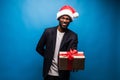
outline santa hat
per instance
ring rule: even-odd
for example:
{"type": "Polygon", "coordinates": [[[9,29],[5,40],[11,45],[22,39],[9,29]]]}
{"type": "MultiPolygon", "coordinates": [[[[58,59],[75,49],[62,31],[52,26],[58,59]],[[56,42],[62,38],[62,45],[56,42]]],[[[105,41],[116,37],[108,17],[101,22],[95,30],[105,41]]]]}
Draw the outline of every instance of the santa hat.
{"type": "Polygon", "coordinates": [[[67,15],[71,17],[72,20],[80,15],[79,14],[79,13],[75,11],[75,9],[68,5],[66,5],[62,7],[57,14],[57,19],[63,15],[67,15]]]}

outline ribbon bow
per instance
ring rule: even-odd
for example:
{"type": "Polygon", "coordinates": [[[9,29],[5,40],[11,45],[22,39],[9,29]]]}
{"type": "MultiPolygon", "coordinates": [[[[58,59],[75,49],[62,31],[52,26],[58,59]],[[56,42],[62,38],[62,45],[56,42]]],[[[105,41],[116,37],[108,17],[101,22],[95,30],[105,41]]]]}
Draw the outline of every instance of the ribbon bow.
{"type": "Polygon", "coordinates": [[[76,54],[77,54],[77,50],[73,49],[69,49],[71,50],[67,52],[68,58],[70,61],[73,60],[73,55],[76,54]]]}
{"type": "Polygon", "coordinates": [[[68,58],[68,64],[67,69],[70,70],[72,69],[72,65],[74,58],[75,55],[78,55],[78,51],[74,49],[69,49],[71,50],[66,52],[68,53],[64,54],[59,54],[62,56],[67,56],[68,58]]]}

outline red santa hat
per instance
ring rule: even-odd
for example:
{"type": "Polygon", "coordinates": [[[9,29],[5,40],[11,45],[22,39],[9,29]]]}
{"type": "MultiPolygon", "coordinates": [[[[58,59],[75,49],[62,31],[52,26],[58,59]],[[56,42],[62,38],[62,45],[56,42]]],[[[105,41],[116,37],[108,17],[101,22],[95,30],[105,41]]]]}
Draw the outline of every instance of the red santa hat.
{"type": "Polygon", "coordinates": [[[71,17],[72,20],[80,15],[79,14],[79,13],[75,11],[76,10],[72,7],[68,5],[66,5],[62,7],[57,14],[57,19],[63,15],[67,15],[71,17]]]}

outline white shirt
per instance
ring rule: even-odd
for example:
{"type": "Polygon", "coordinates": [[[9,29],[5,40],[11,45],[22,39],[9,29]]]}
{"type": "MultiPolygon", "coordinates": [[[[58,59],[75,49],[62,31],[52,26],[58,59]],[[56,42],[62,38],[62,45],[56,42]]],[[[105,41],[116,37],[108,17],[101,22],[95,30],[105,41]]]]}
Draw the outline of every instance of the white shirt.
{"type": "Polygon", "coordinates": [[[59,76],[58,71],[58,54],[61,43],[63,37],[65,32],[60,32],[58,29],[57,31],[56,42],[54,56],[52,62],[52,64],[48,73],[50,75],[55,76],[59,76]]]}

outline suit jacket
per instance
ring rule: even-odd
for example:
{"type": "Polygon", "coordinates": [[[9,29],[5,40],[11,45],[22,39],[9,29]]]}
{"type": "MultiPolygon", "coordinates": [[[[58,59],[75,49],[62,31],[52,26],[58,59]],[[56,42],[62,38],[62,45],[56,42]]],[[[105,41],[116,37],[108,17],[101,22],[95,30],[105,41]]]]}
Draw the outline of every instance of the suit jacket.
{"type": "MultiPolygon", "coordinates": [[[[48,73],[49,70],[52,63],[52,61],[54,54],[55,47],[56,41],[57,27],[51,27],[53,28],[49,28],[45,29],[45,30],[39,41],[37,45],[36,50],[39,54],[43,56],[44,60],[43,65],[43,77],[45,77],[48,73]]],[[[77,47],[78,39],[77,34],[72,31],[68,29],[67,29],[65,33],[61,42],[61,43],[59,51],[69,51],[71,47],[73,49],[77,49],[77,47]]],[[[59,71],[60,73],[59,75],[69,76],[69,71],[59,71]]]]}

